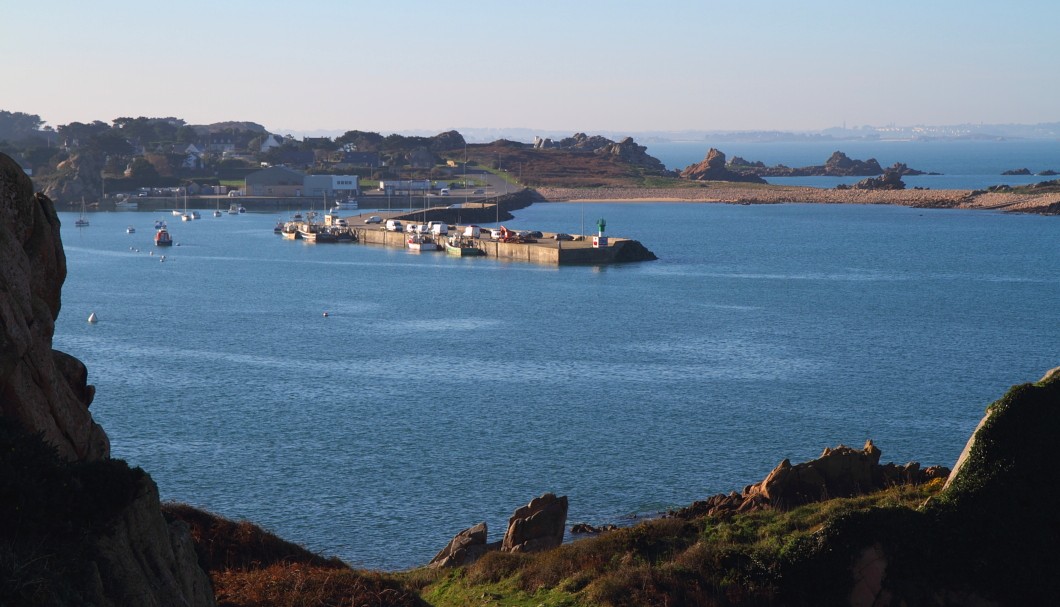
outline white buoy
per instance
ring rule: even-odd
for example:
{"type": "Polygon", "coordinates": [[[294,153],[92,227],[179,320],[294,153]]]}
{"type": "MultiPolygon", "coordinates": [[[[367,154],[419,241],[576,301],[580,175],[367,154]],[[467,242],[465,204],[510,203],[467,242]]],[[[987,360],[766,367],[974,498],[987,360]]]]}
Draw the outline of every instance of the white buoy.
{"type": "Polygon", "coordinates": [[[88,318],[88,322],[93,324],[97,322],[99,320],[94,312],[91,312],[89,317],[88,318]]]}

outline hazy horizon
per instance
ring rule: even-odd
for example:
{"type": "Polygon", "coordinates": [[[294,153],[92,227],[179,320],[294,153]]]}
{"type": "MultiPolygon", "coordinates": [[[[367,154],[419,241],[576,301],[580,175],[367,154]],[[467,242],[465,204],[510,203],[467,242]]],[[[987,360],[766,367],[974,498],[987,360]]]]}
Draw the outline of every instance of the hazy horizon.
{"type": "Polygon", "coordinates": [[[392,6],[323,1],[298,7],[276,1],[208,3],[201,0],[151,8],[125,0],[91,4],[46,0],[7,7],[0,31],[0,50],[13,59],[1,104],[5,110],[37,114],[51,126],[126,116],[177,117],[195,124],[250,120],[278,133],[320,133],[356,130],[405,133],[456,130],[525,130],[552,133],[742,131],[810,132],[847,125],[1041,124],[1060,120],[1055,104],[1060,82],[1050,76],[1060,45],[1047,19],[1026,17],[1046,13],[1053,6],[1037,0],[1014,7],[982,2],[893,3],[885,7],[821,1],[778,5],[680,1],[657,5],[544,1],[529,8],[476,1],[457,4],[407,2],[392,6]]]}

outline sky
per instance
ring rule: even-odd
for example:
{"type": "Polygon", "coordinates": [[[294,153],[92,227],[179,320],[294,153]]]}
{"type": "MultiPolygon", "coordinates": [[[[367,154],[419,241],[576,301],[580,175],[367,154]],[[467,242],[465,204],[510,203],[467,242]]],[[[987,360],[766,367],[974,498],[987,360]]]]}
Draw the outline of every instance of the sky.
{"type": "Polygon", "coordinates": [[[1060,121],[1060,37],[1055,32],[1055,6],[1049,1],[894,1],[886,3],[823,1],[655,1],[538,0],[533,2],[414,0],[389,2],[234,0],[163,2],[155,0],[1,0],[0,55],[6,59],[0,91],[0,110],[37,114],[50,126],[123,117],[179,117],[193,125],[233,120],[256,122],[280,134],[357,130],[382,132],[440,132],[455,128],[523,128],[574,133],[772,130],[811,131],[837,126],[1041,123],[1060,121]]]}

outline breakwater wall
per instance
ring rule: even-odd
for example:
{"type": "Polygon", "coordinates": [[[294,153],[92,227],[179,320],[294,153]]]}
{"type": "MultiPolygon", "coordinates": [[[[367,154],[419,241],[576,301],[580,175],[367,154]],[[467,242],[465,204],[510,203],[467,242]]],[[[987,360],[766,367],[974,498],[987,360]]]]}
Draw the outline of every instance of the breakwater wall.
{"type": "MultiPolygon", "coordinates": [[[[597,248],[592,247],[590,238],[577,241],[557,241],[546,237],[537,242],[503,242],[486,238],[473,239],[470,243],[482,251],[486,257],[548,265],[600,265],[616,263],[653,260],[657,257],[638,241],[619,238],[610,238],[608,246],[597,248]]],[[[377,226],[352,228],[358,243],[385,246],[396,248],[407,248],[408,234],[401,232],[390,232],[377,226]]],[[[455,225],[453,233],[457,234],[462,232],[464,226],[455,225]]]]}

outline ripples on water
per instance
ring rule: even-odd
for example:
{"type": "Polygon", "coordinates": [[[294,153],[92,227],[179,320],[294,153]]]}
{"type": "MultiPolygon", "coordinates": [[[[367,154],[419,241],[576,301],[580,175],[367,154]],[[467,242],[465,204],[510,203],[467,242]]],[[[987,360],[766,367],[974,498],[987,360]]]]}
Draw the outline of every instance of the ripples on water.
{"type": "Polygon", "coordinates": [[[570,521],[602,523],[680,505],[759,480],[781,459],[808,460],[828,446],[874,439],[889,461],[952,465],[985,406],[1012,384],[1035,379],[1059,362],[1060,225],[1055,218],[855,206],[654,204],[543,204],[521,211],[509,227],[576,232],[602,215],[615,234],[638,238],[661,257],[657,262],[607,267],[546,267],[352,245],[307,245],[274,236],[272,214],[209,218],[172,228],[176,242],[163,264],[149,254],[152,213],[93,214],[91,227],[77,231],[71,214],[61,214],[69,271],[54,343],[84,361],[98,390],[92,409],[112,439],[114,455],[152,472],[165,499],[186,501],[232,518],[246,517],[294,541],[362,566],[398,569],[424,563],[458,531],[485,519],[497,540],[512,510],[546,490],[571,496],[570,521]],[[92,310],[102,319],[96,326],[84,322],[92,310]]]}

